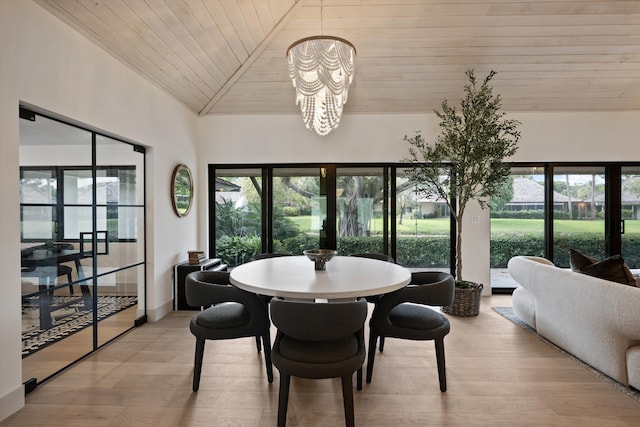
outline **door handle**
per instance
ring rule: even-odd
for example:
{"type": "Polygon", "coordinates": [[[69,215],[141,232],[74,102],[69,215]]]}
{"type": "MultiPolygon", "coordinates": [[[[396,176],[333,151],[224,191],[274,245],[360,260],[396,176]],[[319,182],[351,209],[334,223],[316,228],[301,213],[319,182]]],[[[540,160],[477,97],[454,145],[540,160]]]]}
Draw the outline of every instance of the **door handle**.
{"type": "Polygon", "coordinates": [[[625,220],[621,220],[620,223],[620,234],[625,234],[625,220]]]}

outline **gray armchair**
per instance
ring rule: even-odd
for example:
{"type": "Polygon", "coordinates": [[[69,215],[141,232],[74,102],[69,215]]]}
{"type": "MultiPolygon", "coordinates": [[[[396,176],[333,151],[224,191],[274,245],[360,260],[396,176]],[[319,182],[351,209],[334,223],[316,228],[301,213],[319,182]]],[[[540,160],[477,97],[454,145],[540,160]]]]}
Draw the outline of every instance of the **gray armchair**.
{"type": "Polygon", "coordinates": [[[280,373],[278,416],[278,427],[285,426],[287,411],[290,380],[291,376],[314,379],[327,378],[341,378],[346,426],[354,426],[354,411],[352,377],[357,371],[357,387],[359,391],[362,387],[362,366],[365,358],[366,348],[364,342],[364,324],[367,314],[367,301],[361,298],[356,301],[320,303],[293,301],[274,298],[271,302],[271,315],[273,323],[278,329],[272,352],[274,364],[280,373]]]}
{"type": "Polygon", "coordinates": [[[206,340],[220,340],[255,336],[258,353],[264,346],[264,355],[267,375],[269,384],[273,381],[273,372],[271,358],[270,323],[267,307],[256,295],[237,288],[230,283],[228,272],[205,271],[196,271],[187,275],[185,282],[185,292],[187,303],[192,306],[201,306],[205,309],[193,317],[190,323],[190,331],[196,338],[196,343],[193,382],[193,391],[198,391],[199,387],[205,344],[206,340]]]}
{"type": "Polygon", "coordinates": [[[371,382],[378,339],[380,339],[379,349],[381,353],[384,349],[384,338],[388,337],[413,340],[434,340],[437,360],[440,388],[442,392],[446,391],[446,380],[444,346],[444,337],[450,332],[450,324],[447,318],[437,311],[426,306],[444,306],[452,303],[454,296],[455,280],[451,274],[439,272],[419,272],[412,274],[412,280],[406,287],[383,296],[376,302],[370,321],[370,331],[367,370],[367,383],[371,382]]]}

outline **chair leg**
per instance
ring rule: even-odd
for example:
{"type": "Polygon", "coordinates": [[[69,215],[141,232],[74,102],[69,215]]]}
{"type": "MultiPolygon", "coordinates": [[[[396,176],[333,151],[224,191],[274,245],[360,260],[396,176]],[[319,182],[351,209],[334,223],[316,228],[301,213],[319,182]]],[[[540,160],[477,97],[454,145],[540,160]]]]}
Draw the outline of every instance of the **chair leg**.
{"type": "Polygon", "coordinates": [[[68,274],[67,272],[67,277],[69,285],[69,291],[70,295],[74,295],[73,285],[71,284],[72,282],[72,275],[70,271],[68,274]]]}
{"type": "Polygon", "coordinates": [[[352,374],[342,377],[343,400],[344,404],[345,423],[347,427],[352,427],[355,425],[354,416],[354,406],[353,395],[352,378],[352,374]]]}
{"type": "Polygon", "coordinates": [[[447,388],[446,381],[445,356],[444,351],[444,339],[435,339],[435,348],[437,361],[438,373],[440,388],[440,392],[446,392],[447,388]]]}
{"type": "Polygon", "coordinates": [[[256,335],[255,337],[257,350],[259,353],[262,350],[261,345],[261,339],[260,335],[256,335]]]}
{"type": "Polygon", "coordinates": [[[357,383],[357,390],[362,390],[362,380],[363,374],[362,376],[363,371],[361,366],[357,371],[356,373],[357,383]]]}
{"type": "Polygon", "coordinates": [[[380,336],[379,339],[379,351],[382,352],[384,351],[385,338],[384,336],[380,336]]]}
{"type": "Polygon", "coordinates": [[[265,350],[264,353],[265,363],[267,374],[268,382],[271,383],[273,382],[273,368],[271,356],[270,335],[268,331],[262,336],[263,344],[265,350]]]}
{"type": "Polygon", "coordinates": [[[376,342],[378,338],[374,333],[373,330],[370,330],[369,341],[368,358],[367,365],[366,382],[371,383],[372,374],[373,370],[375,356],[376,348],[376,342]]]}
{"type": "Polygon", "coordinates": [[[194,392],[197,392],[199,388],[203,359],[205,344],[205,339],[196,338],[196,344],[194,365],[193,386],[192,388],[194,392]]]}
{"type": "Polygon", "coordinates": [[[278,408],[277,427],[286,427],[286,420],[288,404],[289,389],[290,383],[290,375],[280,372],[279,400],[278,404],[278,408]]]}

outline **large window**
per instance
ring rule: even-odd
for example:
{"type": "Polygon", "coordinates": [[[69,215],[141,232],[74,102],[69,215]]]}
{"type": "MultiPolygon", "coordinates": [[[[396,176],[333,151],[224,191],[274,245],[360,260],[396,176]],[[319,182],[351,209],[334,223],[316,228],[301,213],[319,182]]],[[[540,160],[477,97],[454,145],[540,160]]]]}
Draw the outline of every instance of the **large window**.
{"type": "MultiPolygon", "coordinates": [[[[216,177],[211,184],[215,189],[215,222],[211,228],[210,252],[232,266],[248,261],[255,254],[261,252],[301,254],[304,249],[321,247],[334,248],[342,255],[365,252],[387,253],[400,264],[413,269],[451,271],[455,243],[452,234],[455,230],[445,201],[424,197],[406,178],[402,165],[345,165],[319,164],[315,165],[287,165],[251,167],[210,166],[210,177],[216,177]]],[[[491,237],[490,248],[491,288],[509,291],[516,286],[506,271],[508,260],[515,255],[545,256],[561,267],[569,267],[569,249],[574,248],[597,258],[622,253],[631,269],[640,269],[640,166],[615,164],[550,164],[515,164],[501,194],[491,200],[491,237]]]]}
{"type": "Polygon", "coordinates": [[[315,248],[336,248],[341,256],[357,253],[379,253],[391,255],[398,263],[412,268],[450,271],[451,257],[451,224],[446,204],[441,201],[422,200],[413,187],[408,186],[403,171],[392,165],[324,165],[319,164],[252,168],[217,166],[210,167],[211,184],[214,189],[212,203],[213,221],[210,252],[232,267],[246,262],[255,254],[262,252],[301,254],[303,250],[315,248]]]}
{"type": "Polygon", "coordinates": [[[505,187],[502,195],[491,201],[491,260],[492,276],[491,283],[493,290],[512,289],[517,285],[509,276],[506,270],[508,260],[515,255],[541,256],[551,260],[559,267],[568,268],[570,249],[575,249],[594,258],[599,259],[612,255],[621,254],[632,270],[640,268],[640,223],[638,212],[640,204],[639,166],[612,164],[549,164],[528,166],[513,166],[511,179],[505,187]]]}

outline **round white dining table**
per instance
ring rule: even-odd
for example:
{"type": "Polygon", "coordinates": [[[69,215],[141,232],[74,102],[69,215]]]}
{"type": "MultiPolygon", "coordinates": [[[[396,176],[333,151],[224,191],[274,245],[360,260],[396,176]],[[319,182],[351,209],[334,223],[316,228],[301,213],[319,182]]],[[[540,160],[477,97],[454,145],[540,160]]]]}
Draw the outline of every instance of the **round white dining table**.
{"type": "Polygon", "coordinates": [[[303,256],[285,256],[257,260],[246,263],[234,268],[229,275],[231,283],[244,290],[263,295],[297,299],[322,299],[331,300],[363,297],[388,293],[406,286],[411,281],[411,272],[406,268],[396,264],[369,258],[346,256],[337,256],[327,262],[325,270],[314,270],[314,262],[303,256]]]}

